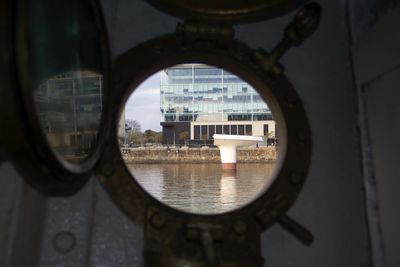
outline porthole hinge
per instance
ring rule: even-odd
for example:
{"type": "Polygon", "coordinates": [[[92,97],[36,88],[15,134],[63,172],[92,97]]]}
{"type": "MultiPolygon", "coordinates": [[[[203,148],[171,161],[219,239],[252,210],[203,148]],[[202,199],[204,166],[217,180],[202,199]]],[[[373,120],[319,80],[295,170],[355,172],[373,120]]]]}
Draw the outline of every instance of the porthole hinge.
{"type": "Polygon", "coordinates": [[[215,44],[219,46],[227,46],[233,39],[234,35],[234,31],[233,27],[229,25],[219,24],[209,24],[201,22],[188,22],[186,21],[182,23],[178,23],[176,31],[177,31],[177,34],[181,36],[184,42],[189,43],[211,44],[215,44]]]}

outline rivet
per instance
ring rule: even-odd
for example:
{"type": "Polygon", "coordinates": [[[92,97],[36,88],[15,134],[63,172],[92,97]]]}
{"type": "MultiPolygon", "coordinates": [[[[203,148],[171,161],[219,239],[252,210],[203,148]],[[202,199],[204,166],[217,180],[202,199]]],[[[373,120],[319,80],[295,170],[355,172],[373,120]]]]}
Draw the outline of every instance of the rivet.
{"type": "Polygon", "coordinates": [[[62,232],[57,233],[53,240],[53,245],[54,249],[60,253],[65,254],[73,250],[76,244],[76,239],[74,234],[70,232],[64,231],[62,232]]]}
{"type": "Polygon", "coordinates": [[[247,224],[243,221],[239,220],[241,221],[236,221],[233,226],[233,229],[237,234],[242,235],[246,233],[247,231],[247,224]]]}
{"type": "Polygon", "coordinates": [[[165,226],[166,221],[164,217],[160,214],[156,212],[151,216],[151,224],[156,228],[160,229],[165,226]]]}

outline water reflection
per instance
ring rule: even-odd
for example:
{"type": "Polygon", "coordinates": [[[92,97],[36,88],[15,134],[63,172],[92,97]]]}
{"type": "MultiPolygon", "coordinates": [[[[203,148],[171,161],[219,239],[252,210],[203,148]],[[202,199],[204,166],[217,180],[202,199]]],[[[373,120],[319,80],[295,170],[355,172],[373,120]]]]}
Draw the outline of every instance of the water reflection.
{"type": "Polygon", "coordinates": [[[236,174],[230,173],[222,173],[221,177],[220,186],[220,201],[223,206],[227,207],[228,210],[236,207],[237,192],[236,191],[236,178],[237,180],[236,174]]]}
{"type": "Polygon", "coordinates": [[[157,199],[172,207],[189,212],[201,214],[212,214],[225,212],[239,207],[249,202],[262,192],[266,186],[270,181],[274,164],[247,164],[238,164],[236,175],[221,173],[221,164],[132,164],[127,166],[141,186],[157,199]]]}

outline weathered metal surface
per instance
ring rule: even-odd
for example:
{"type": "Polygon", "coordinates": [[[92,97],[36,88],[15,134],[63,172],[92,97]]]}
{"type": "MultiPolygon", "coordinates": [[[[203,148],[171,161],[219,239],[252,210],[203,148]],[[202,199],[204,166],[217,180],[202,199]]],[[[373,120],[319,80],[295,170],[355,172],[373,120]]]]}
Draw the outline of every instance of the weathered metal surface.
{"type": "MultiPolygon", "coordinates": [[[[347,28],[343,22],[345,9],[341,3],[328,1],[321,1],[330,18],[324,20],[323,31],[297,53],[293,53],[284,59],[286,65],[290,67],[288,75],[300,88],[299,92],[304,100],[313,130],[314,147],[312,172],[308,180],[306,190],[291,212],[294,217],[300,217],[317,232],[317,240],[312,249],[304,249],[277,227],[272,227],[263,237],[263,255],[267,258],[266,265],[271,266],[369,266],[368,238],[365,232],[365,221],[363,215],[363,204],[360,200],[362,196],[357,151],[358,147],[354,127],[355,115],[353,106],[349,63],[346,59],[348,45],[345,32],[347,28]],[[351,233],[352,247],[346,246],[347,234],[351,233]],[[328,126],[327,118],[332,125],[340,125],[341,129],[328,126]],[[300,65],[303,72],[292,71],[300,65]]],[[[93,227],[96,234],[92,241],[91,261],[86,266],[141,266],[141,251],[142,238],[140,230],[111,203],[105,194],[100,193],[96,213],[96,217],[93,227]]],[[[135,43],[153,36],[157,32],[163,32],[174,23],[173,19],[152,11],[139,1],[112,1],[118,8],[115,16],[109,16],[109,23],[113,25],[115,51],[117,55],[135,43]],[[137,24],[137,18],[146,22],[137,24]],[[127,32],[127,23],[131,26],[127,32]]],[[[271,41],[263,36],[255,34],[254,26],[246,25],[240,30],[239,39],[264,47],[272,47],[271,41]]],[[[279,25],[286,21],[285,17],[274,22],[255,25],[276,36],[276,29],[271,29],[271,25],[279,25]]],[[[7,120],[7,127],[1,127],[13,133],[16,140],[23,135],[13,131],[16,127],[8,127],[17,121],[7,120]]],[[[3,198],[9,193],[11,184],[7,183],[1,190],[3,198]]],[[[1,170],[1,174],[14,179],[22,179],[16,174],[9,174],[1,170]]],[[[302,182],[294,173],[290,179],[293,183],[302,182]]],[[[24,252],[20,251],[17,256],[21,256],[24,252]]],[[[9,7],[1,10],[10,11],[9,7]]],[[[1,116],[1,123],[5,122],[1,116]]],[[[38,180],[43,178],[37,175],[38,180]]]]}
{"type": "MultiPolygon", "coordinates": [[[[184,32],[192,38],[188,43],[186,35],[166,35],[139,45],[121,56],[116,62],[113,69],[113,93],[110,105],[114,107],[121,107],[130,94],[132,89],[157,70],[176,64],[187,62],[201,62],[222,67],[239,75],[255,87],[270,107],[279,126],[281,157],[278,163],[279,169],[276,180],[268,190],[256,200],[242,208],[224,214],[204,216],[176,211],[155,200],[142,190],[126,168],[118,146],[116,129],[112,129],[110,140],[100,161],[97,170],[98,177],[116,205],[130,218],[136,222],[145,225],[145,259],[147,266],[156,266],[161,263],[160,259],[170,258],[170,264],[177,266],[183,262],[208,262],[208,266],[229,266],[230,262],[248,262],[254,259],[254,266],[258,266],[261,262],[259,237],[263,230],[271,225],[288,210],[295,200],[305,180],[311,154],[311,134],[301,101],[293,87],[283,74],[273,78],[263,67],[262,61],[254,57],[254,51],[244,44],[233,41],[225,43],[226,47],[221,49],[219,35],[227,36],[224,31],[210,30],[211,35],[205,30],[199,35],[198,30],[184,32]],[[212,236],[206,231],[199,235],[201,241],[194,242],[183,235],[188,225],[198,224],[207,225],[219,225],[225,232],[223,241],[214,246],[212,236]],[[249,218],[247,224],[252,225],[238,237],[237,230],[232,230],[232,224],[244,218],[249,218]],[[260,212],[264,213],[260,224],[260,212]],[[297,174],[293,183],[293,173],[297,174]]],[[[318,19],[318,8],[311,6],[312,12],[308,12],[308,7],[300,12],[289,30],[292,42],[297,43],[308,33],[307,29],[314,29],[318,19]],[[297,25],[300,16],[300,26],[297,25]],[[304,18],[302,14],[308,14],[304,18]]],[[[282,220],[282,224],[309,243],[312,239],[302,227],[290,220],[282,220]]],[[[115,126],[119,120],[118,111],[106,115],[113,120],[115,126]]]]}
{"type": "Polygon", "coordinates": [[[92,230],[94,222],[94,215],[97,199],[95,193],[95,183],[92,178],[80,192],[71,197],[65,198],[48,198],[47,202],[46,217],[42,239],[40,261],[39,266],[56,266],[66,262],[73,266],[86,266],[90,255],[90,246],[92,235],[92,230]]]}
{"type": "Polygon", "coordinates": [[[254,0],[250,1],[244,0],[238,0],[234,1],[226,0],[221,0],[217,1],[209,0],[198,1],[192,0],[146,0],[151,4],[158,9],[162,11],[184,19],[207,21],[232,24],[250,22],[264,20],[288,13],[307,1],[304,0],[254,0]]]}

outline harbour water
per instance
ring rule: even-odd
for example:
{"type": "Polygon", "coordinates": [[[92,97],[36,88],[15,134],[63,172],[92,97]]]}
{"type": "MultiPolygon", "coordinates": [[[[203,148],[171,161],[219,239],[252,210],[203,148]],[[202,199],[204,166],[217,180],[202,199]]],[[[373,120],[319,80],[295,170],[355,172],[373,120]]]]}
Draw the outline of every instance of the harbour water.
{"type": "Polygon", "coordinates": [[[222,173],[220,164],[215,164],[129,164],[128,167],[135,178],[144,189],[157,199],[174,208],[197,214],[213,214],[226,212],[237,208],[249,202],[263,192],[270,183],[272,178],[271,174],[275,165],[274,163],[248,163],[238,164],[236,175],[222,173]]]}

